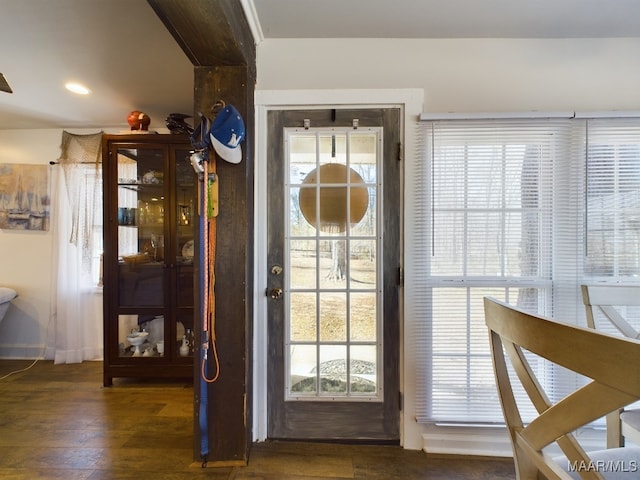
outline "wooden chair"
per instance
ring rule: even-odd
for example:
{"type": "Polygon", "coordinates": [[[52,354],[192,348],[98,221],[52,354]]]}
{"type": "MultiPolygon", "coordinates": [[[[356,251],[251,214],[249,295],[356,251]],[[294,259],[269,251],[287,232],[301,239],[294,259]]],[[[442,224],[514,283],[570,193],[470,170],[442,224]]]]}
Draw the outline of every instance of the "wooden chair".
{"type": "Polygon", "coordinates": [[[603,480],[640,479],[640,448],[623,447],[587,453],[571,433],[614,410],[640,399],[640,376],[637,369],[640,364],[640,341],[609,335],[592,329],[566,324],[528,313],[491,298],[484,297],[485,320],[488,327],[496,382],[507,428],[510,436],[518,480],[536,480],[543,478],[554,480],[603,480]],[[571,392],[559,401],[553,402],[544,391],[525,355],[526,351],[586,377],[591,380],[586,385],[571,392]],[[507,366],[507,357],[538,414],[531,422],[525,425],[513,392],[507,366]],[[564,453],[564,457],[553,457],[543,449],[554,444],[564,453]]]}
{"type": "MultiPolygon", "coordinates": [[[[596,318],[596,310],[601,311],[606,319],[624,336],[640,340],[640,333],[627,321],[616,307],[634,306],[640,308],[640,286],[616,285],[582,285],[582,296],[586,311],[587,325],[591,328],[597,329],[596,318]]],[[[640,446],[640,409],[629,409],[627,410],[617,410],[607,415],[607,448],[623,446],[626,438],[640,446]]]]}

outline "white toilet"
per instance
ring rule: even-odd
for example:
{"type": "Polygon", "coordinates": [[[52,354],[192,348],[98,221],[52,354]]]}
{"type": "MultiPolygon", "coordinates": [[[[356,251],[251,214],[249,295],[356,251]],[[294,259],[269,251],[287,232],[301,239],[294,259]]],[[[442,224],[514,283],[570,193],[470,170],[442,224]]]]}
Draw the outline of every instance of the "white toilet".
{"type": "Polygon", "coordinates": [[[16,291],[10,288],[4,287],[0,287],[0,323],[5,315],[9,307],[11,301],[18,296],[16,291]]]}

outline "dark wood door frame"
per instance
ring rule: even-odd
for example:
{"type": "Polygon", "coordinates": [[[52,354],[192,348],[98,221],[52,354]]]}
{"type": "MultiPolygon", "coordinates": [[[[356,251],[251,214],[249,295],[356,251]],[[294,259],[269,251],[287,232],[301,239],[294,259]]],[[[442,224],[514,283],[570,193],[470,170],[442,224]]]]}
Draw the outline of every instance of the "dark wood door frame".
{"type": "MultiPolygon", "coordinates": [[[[400,339],[398,301],[399,277],[389,272],[397,272],[400,264],[400,236],[399,211],[395,216],[387,212],[384,221],[384,249],[389,249],[390,254],[385,257],[383,268],[385,273],[383,277],[385,296],[383,316],[387,325],[383,333],[385,349],[384,370],[385,385],[384,396],[385,414],[373,404],[362,403],[357,404],[371,423],[357,432],[354,424],[352,438],[345,438],[342,429],[325,429],[325,433],[315,436],[314,428],[300,429],[305,420],[294,420],[301,417],[300,409],[290,402],[279,403],[282,408],[269,408],[268,431],[272,438],[332,439],[370,441],[389,441],[394,443],[399,441],[400,398],[399,391],[399,347],[400,339]],[[273,426],[278,423],[289,424],[281,416],[293,419],[291,423],[293,430],[287,427],[280,429],[273,426]]],[[[352,126],[352,118],[359,118],[360,124],[380,126],[384,123],[395,125],[396,132],[385,132],[384,151],[385,175],[385,198],[397,198],[396,205],[400,204],[401,179],[398,158],[400,135],[400,109],[386,108],[368,108],[372,118],[368,118],[364,108],[352,109],[326,109],[304,114],[299,118],[301,127],[303,118],[309,116],[312,126],[352,126]]],[[[268,138],[272,145],[266,147],[276,159],[283,155],[281,143],[282,132],[270,130],[273,125],[282,121],[276,120],[278,116],[288,114],[287,121],[296,116],[296,112],[271,110],[269,114],[268,138]]],[[[327,402],[316,406],[318,412],[327,418],[337,410],[347,412],[354,406],[348,402],[327,402]]],[[[268,266],[282,254],[277,239],[273,238],[274,232],[268,232],[268,266]]],[[[283,360],[282,345],[271,336],[268,340],[268,358],[283,360]]],[[[269,371],[268,375],[275,375],[279,380],[267,382],[268,398],[272,399],[283,392],[273,390],[271,385],[282,385],[281,373],[269,371]]],[[[277,199],[274,191],[268,195],[269,201],[269,211],[284,211],[283,199],[277,199]]],[[[266,175],[282,175],[281,166],[267,160],[269,167],[266,175]]],[[[270,336],[274,332],[270,326],[270,336]]]]}

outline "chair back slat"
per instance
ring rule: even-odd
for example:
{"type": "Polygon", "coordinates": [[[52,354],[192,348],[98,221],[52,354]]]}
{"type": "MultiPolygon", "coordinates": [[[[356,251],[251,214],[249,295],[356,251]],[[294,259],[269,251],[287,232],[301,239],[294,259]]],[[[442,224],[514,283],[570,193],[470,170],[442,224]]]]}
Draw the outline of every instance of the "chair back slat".
{"type": "MultiPolygon", "coordinates": [[[[640,285],[602,284],[581,285],[583,302],[585,307],[587,326],[593,329],[606,327],[600,324],[596,325],[596,314],[599,310],[605,319],[620,333],[628,338],[640,339],[640,331],[633,326],[621,313],[630,314],[630,309],[621,310],[625,307],[640,307],[640,285]]],[[[622,420],[620,409],[615,409],[606,416],[607,448],[622,447],[625,443],[625,436],[640,444],[640,431],[622,420]]],[[[640,415],[640,410],[636,410],[636,415],[640,415]]]]}
{"type": "Polygon", "coordinates": [[[615,307],[630,306],[640,306],[640,286],[620,285],[581,285],[583,301],[586,307],[587,324],[591,328],[596,328],[594,308],[598,308],[612,325],[625,336],[632,338],[640,338],[640,332],[633,327],[620,313],[615,307]]]}

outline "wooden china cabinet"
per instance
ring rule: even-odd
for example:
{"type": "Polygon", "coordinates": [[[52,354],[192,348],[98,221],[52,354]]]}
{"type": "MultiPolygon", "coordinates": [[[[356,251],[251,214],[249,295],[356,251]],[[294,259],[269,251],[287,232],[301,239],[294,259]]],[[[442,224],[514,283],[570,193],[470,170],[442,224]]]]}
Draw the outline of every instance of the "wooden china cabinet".
{"type": "Polygon", "coordinates": [[[193,377],[194,275],[194,240],[196,229],[197,179],[189,160],[191,146],[187,136],[149,133],[143,134],[103,135],[104,247],[103,269],[104,289],[104,386],[111,386],[114,377],[193,377]]]}

